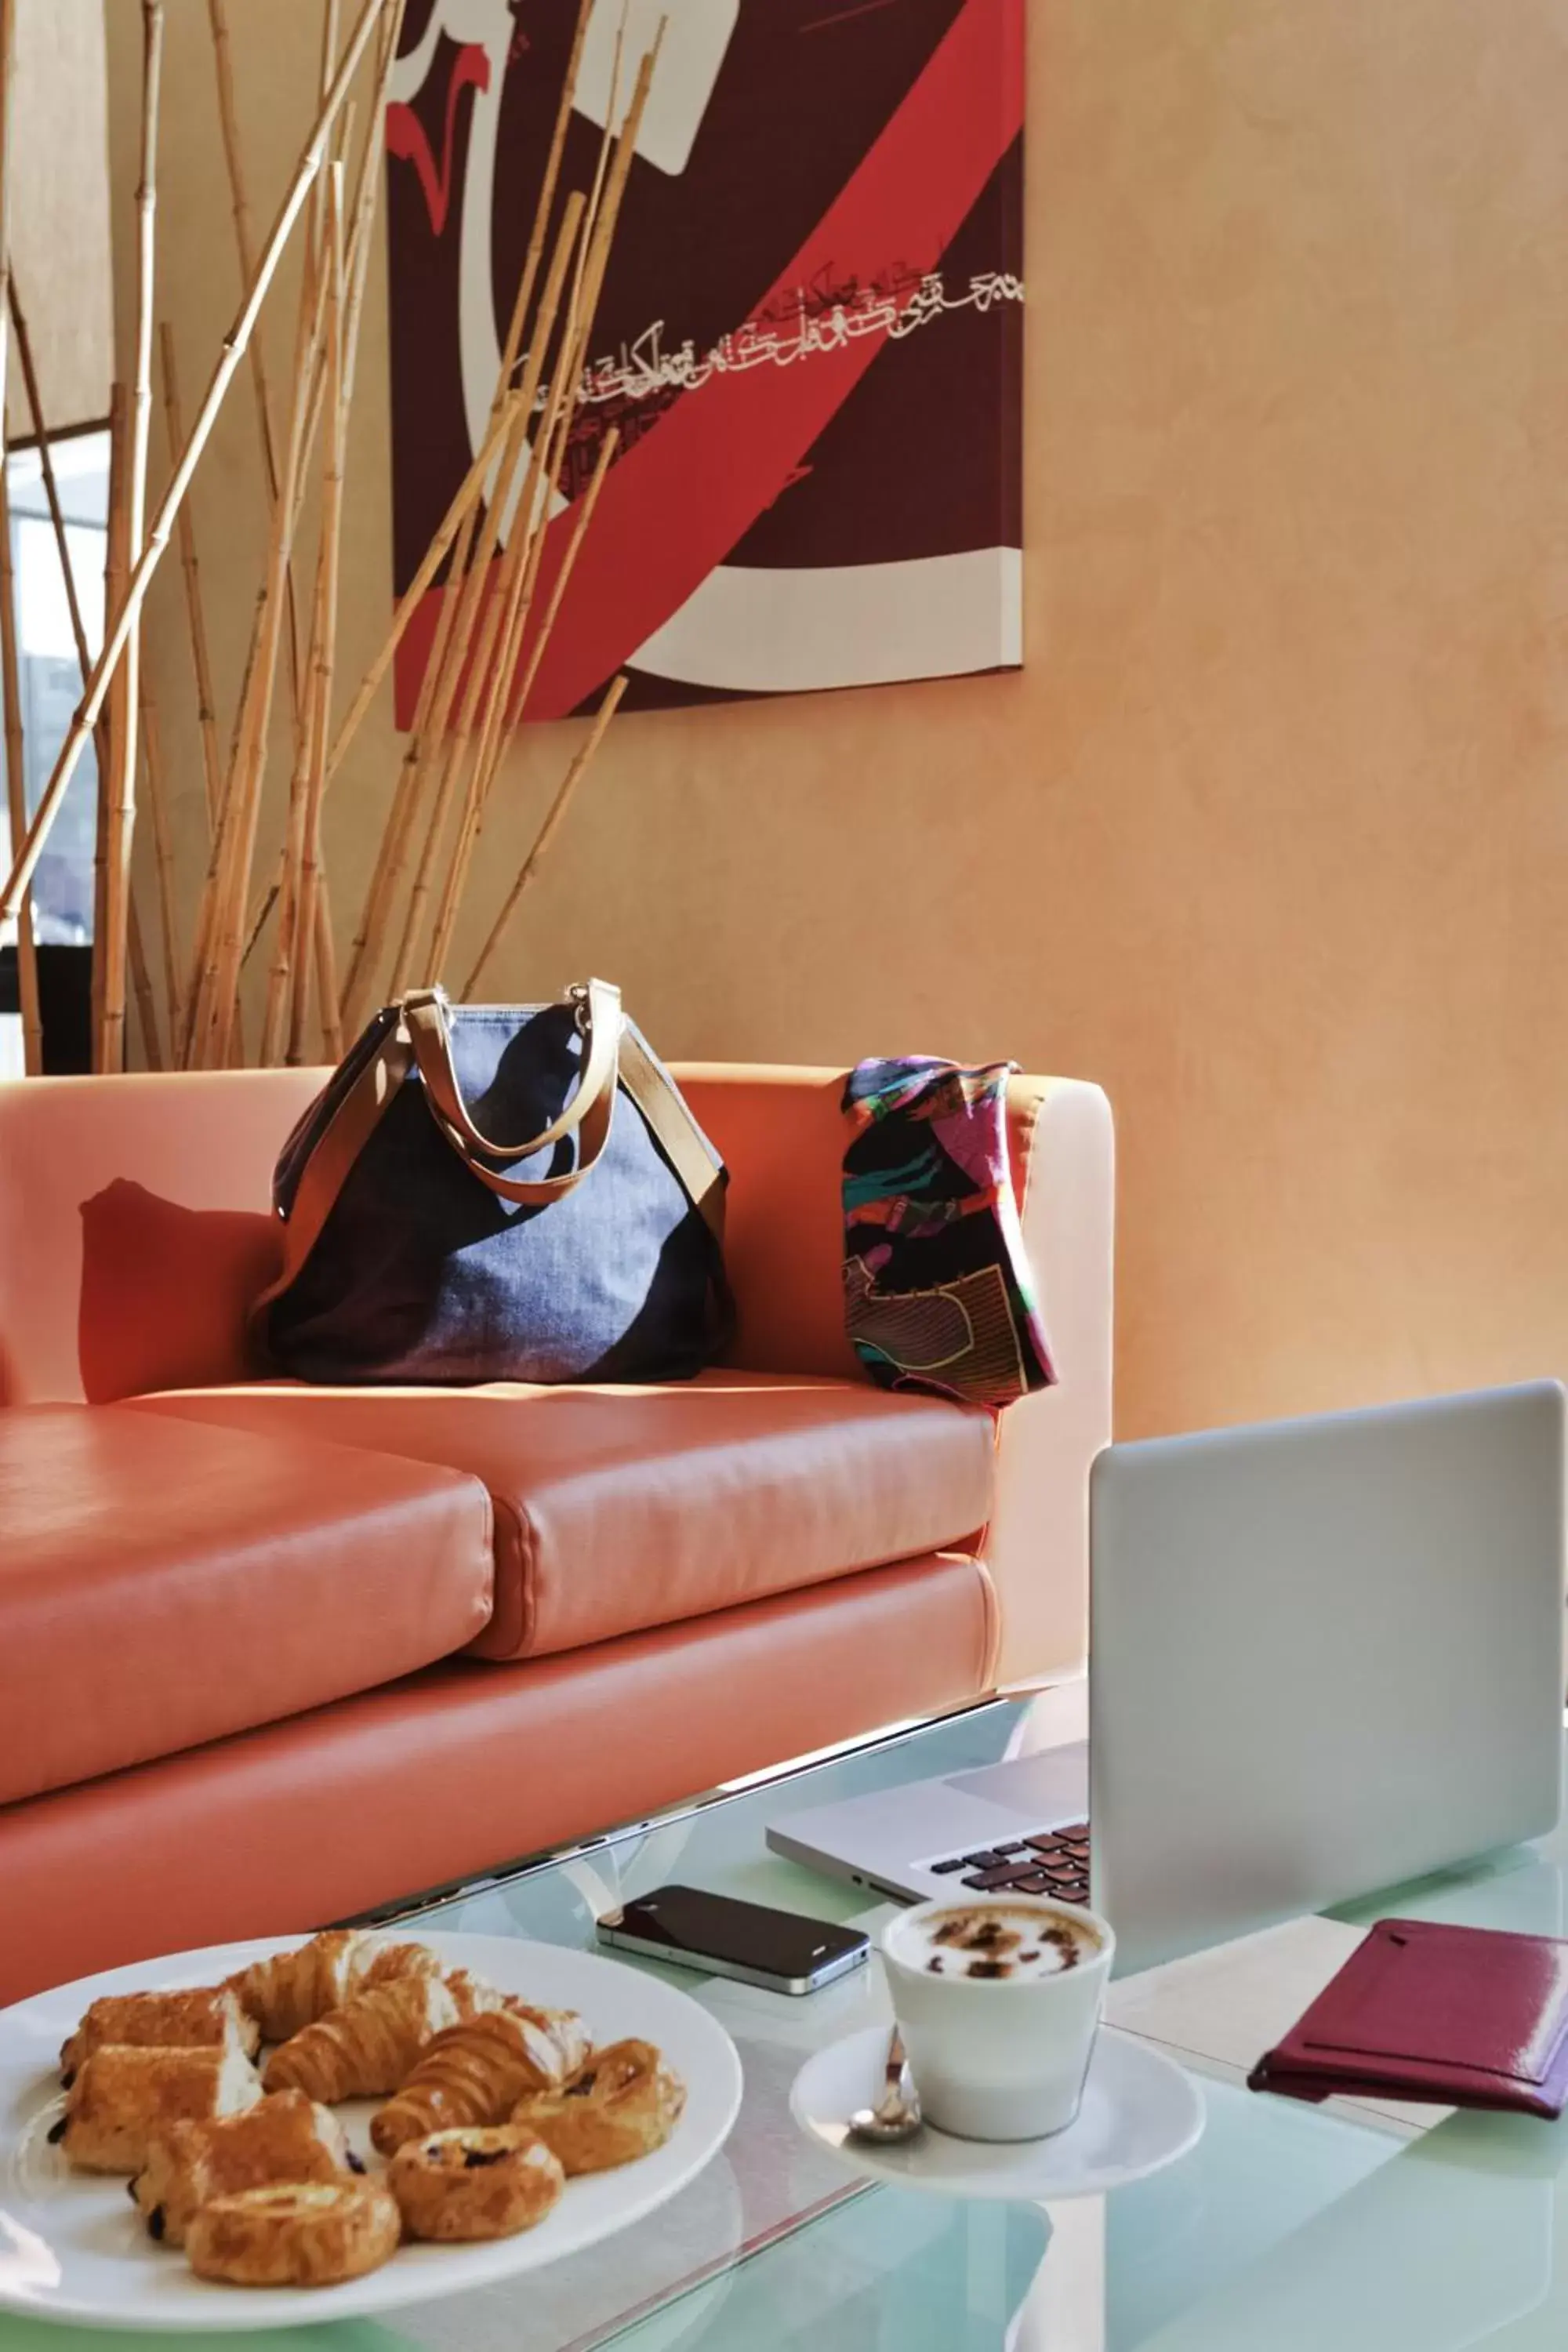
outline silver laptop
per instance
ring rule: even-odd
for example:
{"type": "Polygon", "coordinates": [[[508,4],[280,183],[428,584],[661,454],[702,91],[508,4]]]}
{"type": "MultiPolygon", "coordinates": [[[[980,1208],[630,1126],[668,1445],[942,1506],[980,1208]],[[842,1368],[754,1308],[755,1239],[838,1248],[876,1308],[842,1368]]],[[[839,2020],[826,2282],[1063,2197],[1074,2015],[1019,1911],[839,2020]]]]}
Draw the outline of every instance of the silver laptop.
{"type": "Polygon", "coordinates": [[[782,1818],[766,1832],[775,1851],[900,1900],[1017,1887],[1094,1903],[1113,1923],[1123,1973],[1547,1832],[1561,1811],[1564,1682],[1564,1391],[1552,1381],[1353,1412],[1110,1447],[1091,1472],[1090,1751],[1071,1746],[782,1818]]]}

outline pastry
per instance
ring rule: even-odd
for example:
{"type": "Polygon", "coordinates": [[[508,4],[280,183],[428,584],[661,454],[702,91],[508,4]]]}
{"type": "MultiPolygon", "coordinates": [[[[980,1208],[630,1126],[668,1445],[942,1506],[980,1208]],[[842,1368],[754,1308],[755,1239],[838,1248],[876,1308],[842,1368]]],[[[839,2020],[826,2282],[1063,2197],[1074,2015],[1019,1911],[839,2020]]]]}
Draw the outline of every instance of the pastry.
{"type": "Polygon", "coordinates": [[[370,2137],[378,2151],[389,2157],[406,2141],[449,2126],[501,2124],[524,2094],[557,2088],[587,2059],[589,2042],[581,2021],[574,2012],[538,2011],[513,2001],[500,2011],[483,2013],[441,2031],[426,2046],[400,2091],[373,2119],[370,2137]]]}
{"type": "Polygon", "coordinates": [[[518,2006],[516,2001],[466,1969],[445,1971],[442,1980],[454,2000],[459,2019],[464,2019],[518,2006]]]}
{"type": "Polygon", "coordinates": [[[237,2115],[201,2122],[177,2121],[152,2139],[145,2166],[132,2182],[132,2194],[146,2221],[150,2235],[160,2242],[181,2246],[195,2210],[212,2198],[265,2185],[331,2181],[350,2172],[347,2136],[330,2109],[313,2103],[297,2090],[268,2096],[237,2115]]]}
{"type": "Polygon", "coordinates": [[[485,2128],[469,2127],[443,2130],[404,2144],[392,2158],[385,2177],[410,2237],[435,2242],[471,2242],[506,2237],[537,2225],[559,2200],[565,2181],[562,2167],[546,2145],[530,2131],[513,2125],[485,2128]]]}
{"type": "Polygon", "coordinates": [[[193,2271],[205,2279],[254,2286],[327,2286],[362,2276],[385,2263],[396,2250],[401,2235],[399,2210],[389,2191],[379,2181],[346,2179],[341,2182],[277,2184],[212,2198],[193,2215],[187,2230],[186,2251],[193,2271]]]}
{"type": "Polygon", "coordinates": [[[432,2036],[460,2020],[459,2000],[473,1998],[473,1987],[467,1983],[457,1995],[440,1977],[405,1977],[352,1998],[343,2006],[307,2026],[271,2054],[264,2073],[268,2090],[296,2087],[326,2103],[361,2096],[385,2095],[402,2087],[432,2036]]]}
{"type": "Polygon", "coordinates": [[[66,2115],[54,2129],[72,2164],[88,2170],[136,2173],[145,2166],[151,2140],[175,2121],[209,2119],[238,2113],[262,2098],[261,2084],[253,2066],[237,2044],[217,2048],[174,2049],[103,2043],[85,2057],[68,2095],[66,2115]]]}
{"type": "Polygon", "coordinates": [[[210,1987],[174,1991],[104,1996],[92,2002],[61,2051],[61,2065],[67,2089],[74,2074],[91,2051],[103,2044],[192,2048],[237,2044],[248,2058],[255,2055],[260,2039],[257,2026],[229,1987],[210,1987]]]}
{"type": "Polygon", "coordinates": [[[668,2138],[685,2106],[685,2086],[652,2044],[637,2040],[626,2040],[594,2053],[578,2074],[558,2092],[526,2095],[513,2109],[512,2120],[534,2132],[553,2150],[568,2177],[607,2169],[652,2151],[668,2138]]]}
{"type": "Polygon", "coordinates": [[[268,2041],[284,2042],[315,2019],[340,2006],[352,1991],[356,1960],[370,1939],[363,1930],[332,1930],[316,1936],[303,1946],[254,1964],[227,1980],[268,2041]]]}
{"type": "Polygon", "coordinates": [[[417,1942],[406,1941],[361,1948],[353,1970],[353,1989],[357,1991],[372,1990],[403,1977],[441,1975],[442,1963],[439,1956],[429,1947],[417,1942]]]}

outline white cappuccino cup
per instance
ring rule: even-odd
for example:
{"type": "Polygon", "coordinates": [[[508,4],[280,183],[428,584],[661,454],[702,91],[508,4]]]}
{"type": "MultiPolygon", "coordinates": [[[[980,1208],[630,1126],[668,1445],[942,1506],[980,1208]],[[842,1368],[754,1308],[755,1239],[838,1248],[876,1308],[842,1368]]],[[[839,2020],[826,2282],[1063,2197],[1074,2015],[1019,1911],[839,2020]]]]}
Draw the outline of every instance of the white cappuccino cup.
{"type": "Polygon", "coordinates": [[[1068,2127],[1078,2114],[1101,2013],[1114,1948],[1113,1931],[1099,1914],[1050,1898],[1003,1893],[965,1902],[945,1898],[913,1906],[890,1922],[881,1942],[887,1978],[925,2116],[939,2130],[984,2142],[1039,2138],[1068,2127]]]}

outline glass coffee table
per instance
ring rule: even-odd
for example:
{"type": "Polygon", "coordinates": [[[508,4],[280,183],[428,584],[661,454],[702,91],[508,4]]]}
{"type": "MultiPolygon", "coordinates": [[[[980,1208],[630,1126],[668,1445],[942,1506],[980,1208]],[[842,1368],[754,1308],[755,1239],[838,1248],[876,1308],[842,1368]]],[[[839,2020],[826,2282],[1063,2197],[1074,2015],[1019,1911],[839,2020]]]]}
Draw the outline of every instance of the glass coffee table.
{"type": "MultiPolygon", "coordinates": [[[[727,2148],[679,2199],[622,2237],[536,2273],[378,2320],[321,2324],[245,2340],[277,2352],[1445,2352],[1479,2344],[1529,2352],[1568,2346],[1568,2127],[1481,2115],[1423,2120],[1297,2105],[1247,2093],[1240,2063],[1185,2050],[1205,2087],[1208,2124],[1199,2147],[1168,2171],[1106,2195],[1045,2207],[963,2203],[858,2181],[804,2139],[787,2111],[792,2078],[812,2050],[889,2014],[879,1964],[800,2000],[629,1958],[686,1989],[728,2028],[746,2074],[742,2113],[727,2148]]],[[[740,1788],[396,1916],[440,1927],[592,1948],[596,1915],[665,1881],[680,1881],[876,1930],[888,1908],[768,1852],[766,1822],[804,1806],[987,1762],[1070,1731],[1075,1693],[988,1704],[740,1788]]],[[[1563,1933],[1568,1830],[1552,1840],[1338,1915],[1353,1926],[1387,1912],[1563,1933]]],[[[82,2352],[131,2339],[0,2316],[0,2352],[82,2352]]],[[[235,2337],[181,2336],[184,2347],[233,2345],[235,2337]]]]}

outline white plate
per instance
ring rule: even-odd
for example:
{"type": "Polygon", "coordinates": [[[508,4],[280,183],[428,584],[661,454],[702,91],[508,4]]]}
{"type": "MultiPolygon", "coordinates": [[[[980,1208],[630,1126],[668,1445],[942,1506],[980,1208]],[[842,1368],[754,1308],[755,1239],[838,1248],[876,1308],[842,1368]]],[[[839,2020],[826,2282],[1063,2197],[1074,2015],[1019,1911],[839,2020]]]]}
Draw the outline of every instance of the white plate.
{"type": "MultiPolygon", "coordinates": [[[[297,1946],[303,1937],[275,1937],[206,1948],[106,1972],[47,1992],[0,2012],[0,2309],[134,2331],[250,2330],[381,2312],[444,2297],[545,2264],[629,2227],[680,2191],[720,2148],[734,2122],[742,2091],[740,2061],[727,2032],[690,1998],[647,1974],[593,1955],[502,1937],[422,1931],[416,1924],[388,1937],[426,1941],[452,1967],[467,1967],[502,1990],[543,2006],[576,2009],[597,2044],[634,2036],[654,2042],[685,2081],[689,2097],[679,2124],[662,2149],[616,2170],[571,2180],[552,2213],[535,2230],[489,2243],[462,2247],[405,2246],[383,2268],[362,2279],[319,2290],[240,2288],[198,2281],[178,2251],[155,2248],[129,2200],[124,2179],[72,2172],[46,2136],[62,2110],[57,2053],[89,2002],[101,1994],[215,1982],[254,1960],[297,1946]]],[[[379,2168],[367,2135],[374,2101],[338,2108],[354,2147],[379,2168]]]]}
{"type": "Polygon", "coordinates": [[[1199,2086],[1173,2059],[1145,2044],[1102,2029],[1098,2038],[1079,2116],[1069,2127],[1047,2137],[1026,2142],[984,2143],[952,2137],[929,2125],[910,2141],[879,2146],[849,2137],[846,2119],[855,2109],[873,2104],[883,2084],[889,2029],[879,2025],[846,2037],[814,2055],[798,2074],[791,2093],[792,2109],[805,2131],[849,2168],[868,2178],[955,2198],[1042,2201],[1100,2193],[1154,2172],[1188,2152],[1204,2132],[1205,2108],[1199,2086]]]}

